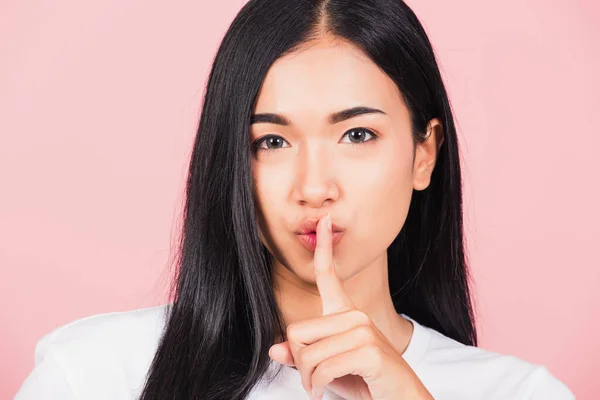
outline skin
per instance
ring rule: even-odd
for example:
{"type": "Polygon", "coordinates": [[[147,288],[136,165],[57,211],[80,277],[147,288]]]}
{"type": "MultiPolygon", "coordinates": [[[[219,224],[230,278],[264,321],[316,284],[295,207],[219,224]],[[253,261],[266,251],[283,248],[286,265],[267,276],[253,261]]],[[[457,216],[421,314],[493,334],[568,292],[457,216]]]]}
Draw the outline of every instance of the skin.
{"type": "Polygon", "coordinates": [[[287,329],[288,341],[273,346],[270,355],[274,360],[295,367],[300,371],[304,388],[310,393],[315,389],[317,397],[325,385],[347,399],[396,399],[399,393],[404,393],[406,399],[432,398],[401,356],[410,342],[414,326],[395,312],[387,280],[387,248],[401,230],[407,215],[413,190],[427,189],[443,137],[441,122],[436,118],[429,122],[430,133],[426,141],[414,145],[409,112],[396,85],[358,47],[333,37],[322,37],[277,60],[268,71],[258,96],[253,114],[279,114],[290,124],[282,125],[259,118],[250,127],[251,140],[258,150],[252,154],[252,169],[261,240],[274,256],[273,290],[287,329]],[[322,227],[325,215],[330,215],[334,223],[345,229],[343,240],[333,249],[326,229],[317,231],[317,249],[313,253],[302,246],[294,233],[300,222],[307,218],[319,219],[322,227]],[[332,123],[330,114],[358,106],[373,108],[384,112],[364,114],[332,123]],[[267,135],[275,135],[275,140],[260,140],[267,135]],[[364,367],[364,359],[372,360],[369,368],[364,367]],[[352,371],[343,370],[338,366],[349,366],[352,371]]]}

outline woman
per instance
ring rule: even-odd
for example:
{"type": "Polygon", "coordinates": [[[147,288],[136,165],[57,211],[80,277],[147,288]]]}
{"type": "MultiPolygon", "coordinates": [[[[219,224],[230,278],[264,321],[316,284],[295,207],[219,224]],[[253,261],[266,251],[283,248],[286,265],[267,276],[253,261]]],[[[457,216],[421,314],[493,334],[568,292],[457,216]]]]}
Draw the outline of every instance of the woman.
{"type": "Polygon", "coordinates": [[[211,70],[190,165],[178,271],[171,305],[95,316],[63,326],[42,339],[36,349],[36,365],[16,399],[51,398],[182,399],[573,399],[573,394],[544,367],[478,348],[463,239],[461,178],[456,131],[447,94],[428,37],[411,9],[399,0],[251,0],[241,10],[225,36],[211,70]]]}

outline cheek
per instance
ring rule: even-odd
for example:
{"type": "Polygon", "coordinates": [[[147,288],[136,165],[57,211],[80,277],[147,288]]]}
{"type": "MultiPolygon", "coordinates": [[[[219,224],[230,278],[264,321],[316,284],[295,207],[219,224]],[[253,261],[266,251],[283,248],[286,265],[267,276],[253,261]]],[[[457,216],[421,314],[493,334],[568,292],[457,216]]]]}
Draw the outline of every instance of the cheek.
{"type": "Polygon", "coordinates": [[[363,249],[373,253],[365,256],[375,257],[385,250],[392,242],[403,226],[407,216],[413,191],[412,180],[412,156],[409,150],[399,154],[396,146],[396,151],[383,152],[379,154],[376,162],[371,161],[368,169],[364,169],[347,184],[352,185],[352,201],[356,210],[357,220],[361,222],[356,233],[360,235],[359,241],[364,244],[363,249]]]}
{"type": "Polygon", "coordinates": [[[285,205],[285,189],[286,185],[282,181],[284,174],[267,166],[255,164],[252,168],[254,197],[255,206],[259,220],[259,226],[262,234],[271,236],[275,233],[271,231],[271,227],[275,227],[275,219],[284,214],[282,209],[285,205]]]}
{"type": "Polygon", "coordinates": [[[396,216],[405,214],[408,210],[413,190],[412,177],[412,163],[409,157],[395,157],[391,156],[381,162],[379,171],[373,179],[371,184],[370,191],[372,199],[372,203],[376,210],[380,210],[378,213],[382,220],[390,219],[392,215],[396,216]]]}

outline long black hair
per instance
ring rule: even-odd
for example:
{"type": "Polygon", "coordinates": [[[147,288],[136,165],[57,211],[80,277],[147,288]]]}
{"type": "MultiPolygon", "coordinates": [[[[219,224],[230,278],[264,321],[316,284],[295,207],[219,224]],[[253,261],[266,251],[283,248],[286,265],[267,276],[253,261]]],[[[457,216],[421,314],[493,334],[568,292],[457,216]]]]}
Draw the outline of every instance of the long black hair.
{"type": "Polygon", "coordinates": [[[251,170],[250,121],[257,95],[269,68],[277,59],[326,34],[333,35],[358,47],[396,83],[410,112],[414,142],[423,141],[429,119],[436,117],[442,121],[444,139],[428,189],[414,192],[405,224],[387,251],[390,289],[396,310],[464,344],[477,346],[477,339],[463,236],[461,177],[457,136],[451,108],[432,47],[424,29],[411,9],[400,0],[250,0],[240,11],[227,31],[214,60],[207,83],[199,124],[189,167],[182,229],[177,256],[177,270],[172,289],[172,299],[165,327],[141,394],[141,400],[190,399],[244,399],[267,370],[270,361],[268,350],[278,336],[285,337],[285,331],[272,288],[271,256],[260,240],[251,170]]]}

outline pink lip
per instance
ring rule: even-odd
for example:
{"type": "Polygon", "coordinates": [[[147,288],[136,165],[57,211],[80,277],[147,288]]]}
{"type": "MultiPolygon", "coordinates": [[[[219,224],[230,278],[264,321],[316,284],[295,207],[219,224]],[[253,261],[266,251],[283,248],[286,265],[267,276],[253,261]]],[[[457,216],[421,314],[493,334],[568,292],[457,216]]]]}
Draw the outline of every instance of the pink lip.
{"type": "MultiPolygon", "coordinates": [[[[294,233],[299,235],[303,235],[310,234],[316,232],[317,226],[319,219],[305,219],[297,228],[294,233]]],[[[332,227],[333,233],[340,232],[345,230],[334,223],[333,222],[332,227]]]]}
{"type": "MultiPolygon", "coordinates": [[[[314,252],[315,250],[317,241],[316,232],[305,234],[297,234],[296,236],[301,244],[309,251],[314,252]]],[[[332,247],[335,247],[341,240],[344,233],[342,230],[338,232],[332,232],[332,247]]]]}

